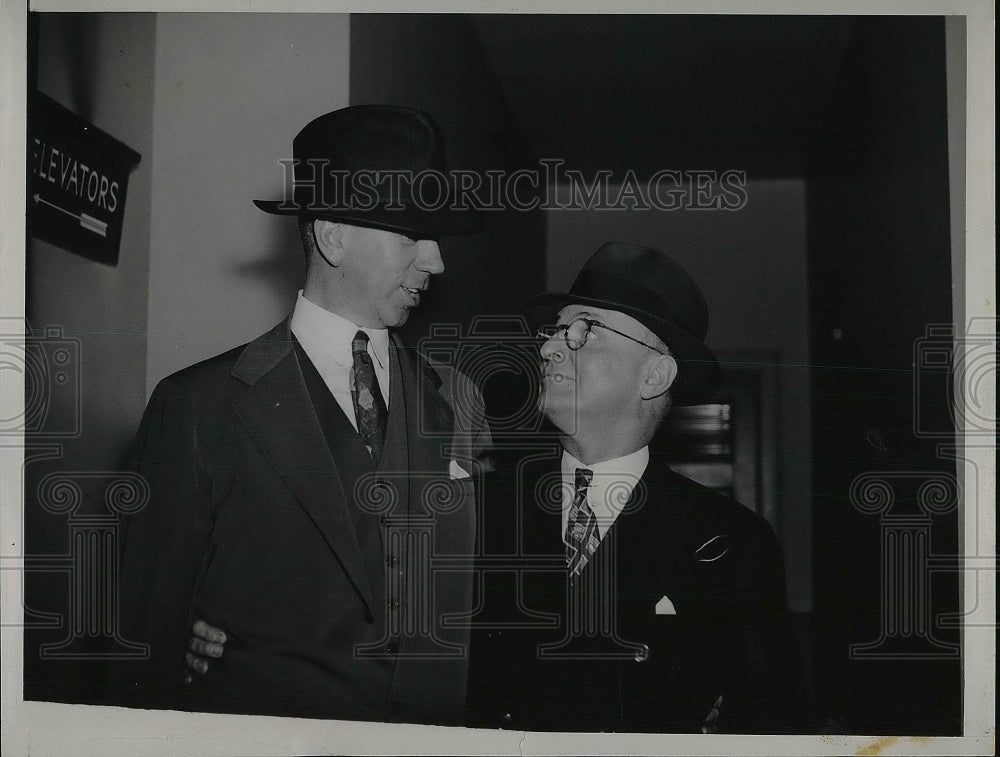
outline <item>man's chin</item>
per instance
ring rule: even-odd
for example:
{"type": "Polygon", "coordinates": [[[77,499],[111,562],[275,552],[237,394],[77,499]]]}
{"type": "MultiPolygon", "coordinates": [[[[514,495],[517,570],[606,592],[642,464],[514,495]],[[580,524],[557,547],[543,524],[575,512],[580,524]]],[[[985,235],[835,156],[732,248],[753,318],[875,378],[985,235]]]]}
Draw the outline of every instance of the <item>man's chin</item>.
{"type": "Polygon", "coordinates": [[[570,434],[574,432],[575,426],[574,419],[575,415],[572,408],[560,408],[555,402],[547,401],[544,395],[538,401],[538,411],[542,415],[560,432],[564,434],[570,434]]]}
{"type": "Polygon", "coordinates": [[[397,328],[403,326],[408,320],[410,316],[410,309],[401,309],[401,310],[393,314],[393,316],[385,319],[387,328],[397,328]]]}

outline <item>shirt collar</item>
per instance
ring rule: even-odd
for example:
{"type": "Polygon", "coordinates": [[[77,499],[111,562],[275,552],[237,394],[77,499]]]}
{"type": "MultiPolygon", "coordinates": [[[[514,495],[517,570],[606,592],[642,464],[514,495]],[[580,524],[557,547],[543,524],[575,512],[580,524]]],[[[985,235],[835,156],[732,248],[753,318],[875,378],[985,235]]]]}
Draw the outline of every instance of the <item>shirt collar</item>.
{"type": "Polygon", "coordinates": [[[292,331],[300,342],[308,342],[310,346],[321,351],[342,366],[348,367],[353,364],[352,345],[355,336],[360,329],[370,337],[369,350],[384,370],[388,364],[389,338],[388,329],[376,329],[358,326],[349,320],[317,305],[304,297],[303,291],[299,290],[290,325],[292,331]]]}
{"type": "MultiPolygon", "coordinates": [[[[585,465],[564,449],[561,464],[562,478],[564,486],[568,487],[568,498],[571,503],[574,493],[574,477],[577,468],[585,468],[593,471],[593,478],[588,491],[587,502],[597,518],[599,531],[602,538],[625,506],[648,465],[649,459],[649,450],[647,445],[631,454],[618,458],[589,465],[585,465]]],[[[564,496],[563,517],[563,531],[564,533],[569,508],[564,496]]]]}

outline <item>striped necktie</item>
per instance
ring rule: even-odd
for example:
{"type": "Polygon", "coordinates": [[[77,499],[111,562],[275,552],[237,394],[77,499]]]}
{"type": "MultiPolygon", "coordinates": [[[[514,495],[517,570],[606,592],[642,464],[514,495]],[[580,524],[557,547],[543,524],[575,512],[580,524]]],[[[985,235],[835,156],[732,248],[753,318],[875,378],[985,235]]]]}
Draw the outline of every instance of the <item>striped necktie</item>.
{"type": "Polygon", "coordinates": [[[353,361],[353,372],[351,391],[358,431],[376,466],[380,459],[385,439],[387,420],[387,409],[376,377],[373,363],[368,351],[369,336],[363,331],[358,331],[352,343],[353,361]]]}
{"type": "Polygon", "coordinates": [[[577,468],[575,472],[575,495],[569,511],[564,541],[566,545],[566,558],[570,574],[575,575],[580,573],[590,557],[596,550],[600,542],[597,527],[597,519],[587,502],[587,490],[592,481],[593,471],[583,468],[577,468]]]}

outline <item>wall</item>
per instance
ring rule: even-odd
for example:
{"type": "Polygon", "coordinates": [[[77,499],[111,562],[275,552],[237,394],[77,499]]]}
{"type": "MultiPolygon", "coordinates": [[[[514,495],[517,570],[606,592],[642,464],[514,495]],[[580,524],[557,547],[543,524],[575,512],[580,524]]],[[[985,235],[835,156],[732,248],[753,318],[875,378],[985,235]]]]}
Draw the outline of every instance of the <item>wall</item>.
{"type": "MultiPolygon", "coordinates": [[[[452,15],[380,15],[354,14],[351,18],[351,104],[386,102],[426,110],[440,123],[446,139],[450,168],[511,170],[531,164],[533,158],[508,107],[491,66],[468,19],[452,15]]],[[[484,230],[474,236],[445,238],[440,244],[447,272],[432,283],[431,296],[412,316],[404,334],[413,343],[426,335],[432,323],[453,322],[467,328],[474,315],[518,313],[525,293],[540,290],[544,281],[544,220],[541,213],[506,210],[483,214],[484,230]]]]}
{"type": "Polygon", "coordinates": [[[64,459],[114,467],[121,458],[145,404],[146,341],[152,147],[154,17],[146,14],[43,14],[39,20],[38,53],[38,89],[140,153],[143,158],[130,177],[118,266],[100,264],[38,240],[29,240],[26,283],[27,317],[32,327],[61,326],[66,336],[80,339],[83,409],[81,437],[68,442],[64,459]]]}
{"type": "MultiPolygon", "coordinates": [[[[747,205],[738,212],[673,211],[547,210],[547,287],[564,292],[586,260],[604,241],[622,241],[648,245],[667,252],[686,268],[702,288],[709,306],[710,322],[706,343],[716,351],[774,350],[778,352],[780,393],[778,441],[779,457],[778,520],[787,573],[789,605],[794,612],[811,610],[811,573],[810,418],[808,372],[808,328],[805,182],[798,179],[751,180],[746,187],[747,205]]],[[[610,197],[617,196],[617,186],[611,185],[610,197]]]]}
{"type": "MultiPolygon", "coordinates": [[[[148,255],[152,177],[153,61],[156,18],[147,14],[43,14],[38,17],[37,86],[44,93],[140,153],[143,158],[130,177],[118,263],[114,268],[29,238],[26,277],[27,318],[34,329],[61,326],[65,337],[80,341],[81,385],[64,387],[59,391],[77,391],[81,399],[80,436],[52,438],[61,448],[48,460],[40,448],[27,447],[25,477],[24,499],[25,555],[68,555],[70,548],[67,514],[52,514],[39,506],[38,485],[46,474],[58,471],[83,490],[83,506],[105,512],[102,501],[93,499],[90,484],[100,480],[84,473],[119,468],[145,404],[148,255]]],[[[26,609],[24,689],[25,699],[76,700],[93,697],[90,667],[68,659],[39,660],[39,643],[56,643],[68,637],[67,625],[53,627],[39,612],[67,613],[69,580],[64,572],[30,571],[25,577],[26,609]]]]}
{"type": "Polygon", "coordinates": [[[946,484],[955,475],[956,464],[937,448],[954,444],[947,380],[947,363],[923,363],[926,347],[939,355],[950,347],[950,336],[927,339],[929,326],[947,329],[959,312],[952,299],[953,239],[950,231],[948,96],[945,22],[941,17],[859,18],[827,120],[828,132],[816,145],[809,178],[809,265],[815,513],[814,530],[818,678],[821,712],[854,733],[915,733],[948,735],[960,733],[963,724],[958,630],[946,627],[938,618],[959,608],[958,572],[932,571],[924,558],[956,554],[958,547],[957,489],[946,484]],[[856,494],[862,481],[869,481],[868,495],[883,492],[866,501],[856,494]],[[937,499],[928,495],[934,482],[945,483],[937,499]]]}
{"type": "Polygon", "coordinates": [[[255,207],[251,200],[278,198],[285,182],[280,159],[290,159],[292,138],[312,118],[348,104],[349,27],[346,15],[234,14],[160,14],[157,27],[153,149],[153,215],[150,232],[149,343],[146,389],[150,392],[157,381],[169,373],[258,336],[289,312],[304,275],[304,263],[294,219],[267,215],[255,207]]]}

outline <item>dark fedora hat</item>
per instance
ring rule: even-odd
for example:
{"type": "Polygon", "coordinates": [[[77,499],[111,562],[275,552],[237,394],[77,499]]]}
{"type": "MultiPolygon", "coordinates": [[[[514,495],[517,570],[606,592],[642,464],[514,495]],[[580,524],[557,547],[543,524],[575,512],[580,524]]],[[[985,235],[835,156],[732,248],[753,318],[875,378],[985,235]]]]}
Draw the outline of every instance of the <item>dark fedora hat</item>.
{"type": "Polygon", "coordinates": [[[526,304],[536,317],[550,318],[565,305],[574,303],[590,305],[627,314],[647,327],[663,340],[679,363],[678,377],[670,391],[676,405],[690,405],[708,401],[721,384],[721,368],[717,359],[704,343],[708,325],[708,309],[702,291],[688,273],[665,253],[648,247],[610,241],[601,246],[587,262],[567,293],[548,293],[532,297],[526,304]]]}
{"type": "Polygon", "coordinates": [[[453,209],[451,185],[446,171],[444,138],[439,126],[428,114],[414,109],[384,105],[362,105],[343,108],[318,117],[305,126],[293,140],[293,197],[280,200],[253,200],[258,207],[268,213],[284,215],[302,215],[392,231],[424,238],[476,232],[478,225],[472,209],[453,209]]]}

